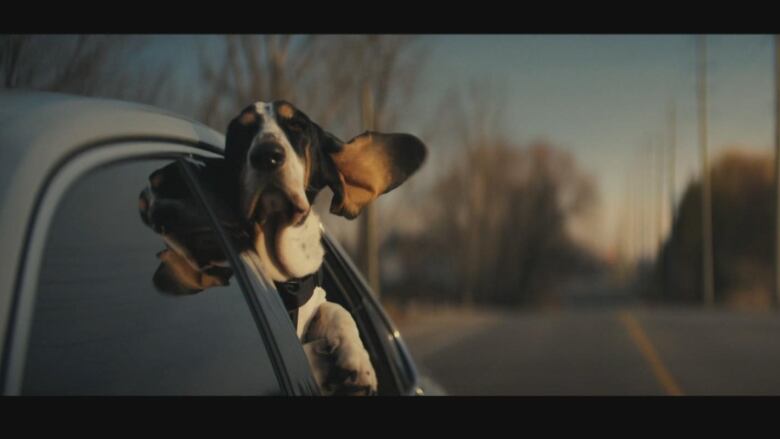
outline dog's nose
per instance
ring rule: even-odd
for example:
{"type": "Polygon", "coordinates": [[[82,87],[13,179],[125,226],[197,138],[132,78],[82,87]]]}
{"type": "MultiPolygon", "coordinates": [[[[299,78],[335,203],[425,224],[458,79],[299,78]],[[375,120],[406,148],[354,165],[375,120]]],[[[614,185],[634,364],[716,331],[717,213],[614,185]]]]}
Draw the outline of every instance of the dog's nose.
{"type": "Polygon", "coordinates": [[[250,157],[250,162],[253,167],[259,170],[271,171],[280,168],[286,158],[282,146],[274,142],[263,142],[255,146],[250,157]]]}

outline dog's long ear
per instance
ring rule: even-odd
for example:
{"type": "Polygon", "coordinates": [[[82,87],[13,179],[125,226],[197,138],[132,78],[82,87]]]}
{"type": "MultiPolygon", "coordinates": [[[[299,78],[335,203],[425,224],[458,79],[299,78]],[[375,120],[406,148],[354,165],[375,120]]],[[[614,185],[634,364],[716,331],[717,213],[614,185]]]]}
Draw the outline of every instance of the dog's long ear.
{"type": "Polygon", "coordinates": [[[153,276],[153,283],[158,290],[163,293],[177,295],[187,295],[194,294],[212,287],[227,285],[229,274],[217,273],[204,273],[193,268],[186,260],[171,249],[167,249],[162,251],[157,255],[161,262],[153,276]]]}
{"type": "Polygon", "coordinates": [[[426,156],[426,147],[418,138],[409,134],[385,134],[368,131],[345,143],[340,141],[331,136],[323,150],[330,159],[328,184],[334,194],[330,209],[332,213],[351,219],[355,218],[366,205],[381,195],[399,186],[421,166],[426,156]]]}
{"type": "Polygon", "coordinates": [[[255,108],[254,105],[250,105],[231,121],[226,134],[225,159],[230,166],[240,167],[245,158],[252,141],[257,134],[260,128],[260,117],[255,108]]]}

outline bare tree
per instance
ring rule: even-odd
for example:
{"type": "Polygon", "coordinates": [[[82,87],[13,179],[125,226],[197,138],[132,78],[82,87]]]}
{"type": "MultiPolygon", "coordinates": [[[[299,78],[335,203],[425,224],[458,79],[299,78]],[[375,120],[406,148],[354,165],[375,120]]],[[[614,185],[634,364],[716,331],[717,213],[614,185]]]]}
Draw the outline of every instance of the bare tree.
{"type": "Polygon", "coordinates": [[[498,229],[501,215],[488,209],[486,203],[495,195],[490,193],[495,187],[492,182],[505,154],[501,115],[504,107],[500,89],[495,84],[482,80],[471,80],[464,92],[459,89],[452,89],[442,100],[440,113],[449,115],[441,127],[455,134],[455,138],[459,139],[455,145],[468,160],[455,164],[449,175],[444,177],[449,183],[443,186],[439,185],[437,190],[446,192],[440,195],[453,202],[452,208],[456,213],[456,232],[463,240],[463,256],[459,260],[457,269],[463,274],[462,293],[464,302],[471,304],[483,267],[495,267],[497,261],[491,260],[488,249],[496,247],[502,238],[495,233],[498,229]],[[457,202],[448,191],[456,188],[463,202],[457,202]]]}
{"type": "Polygon", "coordinates": [[[359,130],[360,121],[358,103],[362,86],[368,83],[374,95],[377,125],[392,128],[413,90],[422,65],[420,49],[413,47],[414,38],[409,36],[355,35],[344,36],[286,35],[230,35],[202,45],[200,51],[202,77],[204,84],[199,119],[221,130],[238,109],[252,102],[285,99],[291,101],[327,129],[359,130]]]}
{"type": "Polygon", "coordinates": [[[3,88],[22,88],[36,90],[65,92],[75,94],[123,99],[149,103],[158,103],[166,90],[170,93],[170,70],[165,64],[147,72],[128,69],[128,65],[133,56],[144,48],[147,42],[147,38],[121,35],[0,35],[0,82],[3,88]]]}
{"type": "Polygon", "coordinates": [[[298,88],[291,86],[302,79],[312,61],[317,38],[313,36],[269,35],[228,35],[221,39],[215,51],[201,44],[200,51],[202,78],[205,83],[204,94],[201,98],[200,119],[216,128],[222,129],[237,110],[253,101],[284,99],[292,101],[296,100],[298,88]]]}
{"type": "Polygon", "coordinates": [[[596,200],[596,191],[591,178],[579,168],[571,155],[551,145],[539,142],[523,147],[509,143],[491,143],[471,151],[463,151],[447,172],[443,174],[423,201],[426,205],[426,223],[418,232],[404,236],[396,236],[395,248],[401,255],[406,280],[395,288],[396,294],[432,299],[437,296],[450,301],[514,305],[531,304],[553,297],[570,277],[600,267],[599,261],[571,237],[567,226],[576,218],[587,213],[596,200]]]}
{"type": "Polygon", "coordinates": [[[347,55],[346,66],[356,72],[354,79],[356,92],[360,93],[363,86],[368,87],[373,97],[373,104],[375,116],[375,125],[383,129],[395,129],[401,112],[409,110],[409,101],[418,83],[418,78],[424,67],[425,49],[415,45],[415,37],[408,36],[368,35],[357,37],[345,38],[342,46],[347,55]]]}
{"type": "Polygon", "coordinates": [[[598,265],[597,260],[570,237],[569,226],[573,221],[589,213],[597,198],[593,179],[581,170],[571,155],[545,142],[536,142],[524,146],[503,137],[503,88],[491,82],[473,81],[463,89],[454,89],[443,98],[439,113],[445,115],[430,131],[437,132],[437,140],[451,147],[435,152],[452,157],[428,193],[417,195],[417,205],[423,224],[410,234],[395,236],[395,248],[402,256],[406,281],[394,291],[404,294],[432,294],[467,303],[486,302],[510,304],[533,303],[562,285],[562,281],[579,268],[598,265]]]}

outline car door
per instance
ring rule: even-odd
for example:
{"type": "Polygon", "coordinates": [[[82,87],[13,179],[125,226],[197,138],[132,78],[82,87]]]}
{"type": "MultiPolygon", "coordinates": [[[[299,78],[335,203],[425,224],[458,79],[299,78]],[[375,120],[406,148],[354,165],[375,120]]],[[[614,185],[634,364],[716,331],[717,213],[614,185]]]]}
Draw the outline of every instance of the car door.
{"type": "Polygon", "coordinates": [[[230,284],[191,295],[166,295],[155,288],[152,279],[160,263],[158,255],[167,244],[139,218],[138,196],[153,171],[176,161],[205,214],[212,214],[187,166],[193,158],[218,157],[198,149],[166,142],[128,142],[87,150],[60,165],[41,194],[30,228],[17,288],[8,349],[4,361],[4,394],[117,394],[122,395],[241,394],[268,395],[317,394],[316,385],[297,340],[282,303],[258,277],[250,255],[234,253],[234,244],[225,240],[221,229],[212,222],[214,237],[223,244],[235,276],[230,284]]]}

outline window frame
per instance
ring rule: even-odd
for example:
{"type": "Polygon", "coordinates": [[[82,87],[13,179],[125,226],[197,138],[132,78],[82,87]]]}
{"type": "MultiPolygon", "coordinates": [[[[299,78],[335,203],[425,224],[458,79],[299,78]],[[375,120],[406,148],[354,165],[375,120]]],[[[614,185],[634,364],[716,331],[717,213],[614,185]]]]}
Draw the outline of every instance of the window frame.
{"type": "Polygon", "coordinates": [[[266,344],[271,352],[272,362],[282,387],[288,395],[319,395],[319,390],[302,347],[279,294],[273,285],[261,270],[256,254],[249,252],[238,252],[223,228],[191,167],[192,163],[186,160],[178,160],[179,165],[191,189],[208,215],[225,249],[231,264],[234,268],[234,277],[241,286],[262,336],[269,338],[266,344]],[[272,322],[277,322],[281,326],[290,330],[280,330],[272,328],[272,322]]]}
{"type": "MultiPolygon", "coordinates": [[[[48,175],[44,183],[37,191],[35,207],[28,217],[26,234],[20,258],[20,267],[17,275],[2,361],[2,375],[3,395],[21,395],[24,370],[41,265],[51,223],[63,198],[74,183],[91,171],[110,164],[130,161],[162,159],[177,162],[191,158],[222,158],[222,150],[210,145],[181,142],[165,139],[118,139],[86,147],[61,161],[48,175]]],[[[300,367],[294,368],[295,376],[290,376],[286,367],[306,359],[302,347],[298,346],[299,354],[296,359],[295,348],[279,349],[277,336],[286,332],[296,333],[290,324],[289,332],[274,317],[278,312],[266,313],[264,307],[273,308],[278,305],[269,300],[259,301],[258,297],[273,296],[266,291],[259,291],[257,285],[243,281],[241,287],[260,336],[266,344],[266,353],[274,367],[280,387],[285,394],[312,394],[311,385],[314,380],[309,369],[301,374],[300,367]]],[[[194,191],[209,213],[214,214],[199,192],[194,191]]],[[[224,235],[218,224],[215,228],[225,244],[224,235]]],[[[228,252],[232,259],[236,256],[228,252]]]]}
{"type": "Polygon", "coordinates": [[[327,253],[331,255],[332,261],[327,256],[323,266],[334,277],[334,281],[342,287],[342,294],[349,305],[349,309],[366,341],[379,356],[377,360],[384,363],[379,367],[389,369],[393,378],[394,391],[400,395],[419,395],[423,393],[418,372],[408,350],[401,339],[399,332],[386,314],[369,287],[366,281],[338,242],[330,238],[329,234],[323,233],[323,242],[327,253]],[[398,370],[397,362],[389,357],[397,355],[404,370],[398,370]],[[344,279],[340,279],[338,271],[342,272],[344,279]],[[388,345],[392,345],[396,349],[388,349],[388,345]]]}

